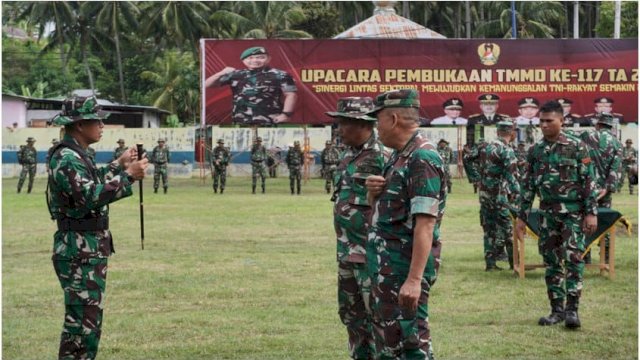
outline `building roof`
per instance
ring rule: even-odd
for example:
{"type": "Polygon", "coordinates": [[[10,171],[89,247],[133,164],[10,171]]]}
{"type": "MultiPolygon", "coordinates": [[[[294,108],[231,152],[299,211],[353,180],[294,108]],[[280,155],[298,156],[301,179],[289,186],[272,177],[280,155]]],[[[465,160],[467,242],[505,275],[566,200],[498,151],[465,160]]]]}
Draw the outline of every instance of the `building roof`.
{"type": "MultiPolygon", "coordinates": [[[[139,111],[148,111],[155,112],[163,114],[171,114],[171,112],[166,110],[150,106],[136,105],[126,105],[114,103],[108,100],[104,99],[98,99],[98,104],[102,106],[104,110],[109,111],[109,110],[124,111],[130,110],[139,111]]],[[[28,103],[46,103],[60,105],[60,109],[65,98],[60,97],[54,98],[38,98],[28,97],[4,93],[1,95],[4,97],[12,97],[20,99],[28,103]]]]}
{"type": "Polygon", "coordinates": [[[396,1],[380,1],[375,3],[376,5],[373,16],[367,19],[334,37],[334,39],[347,39],[351,38],[362,39],[377,39],[381,38],[398,39],[446,39],[446,37],[438,33],[412,21],[396,14],[393,6],[396,1]]]}

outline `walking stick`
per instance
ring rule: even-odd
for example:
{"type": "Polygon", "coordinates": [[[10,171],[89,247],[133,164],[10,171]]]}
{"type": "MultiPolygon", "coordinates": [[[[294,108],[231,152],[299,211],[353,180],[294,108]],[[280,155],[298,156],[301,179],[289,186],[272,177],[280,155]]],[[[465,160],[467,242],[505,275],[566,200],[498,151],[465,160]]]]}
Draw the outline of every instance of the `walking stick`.
{"type": "MultiPolygon", "coordinates": [[[[139,201],[140,213],[141,237],[141,249],[144,250],[144,215],[143,208],[144,210],[143,201],[143,179],[139,179],[139,187],[140,197],[139,201]]],[[[143,145],[142,143],[138,143],[136,144],[137,148],[138,160],[142,160],[143,153],[143,145]]]]}

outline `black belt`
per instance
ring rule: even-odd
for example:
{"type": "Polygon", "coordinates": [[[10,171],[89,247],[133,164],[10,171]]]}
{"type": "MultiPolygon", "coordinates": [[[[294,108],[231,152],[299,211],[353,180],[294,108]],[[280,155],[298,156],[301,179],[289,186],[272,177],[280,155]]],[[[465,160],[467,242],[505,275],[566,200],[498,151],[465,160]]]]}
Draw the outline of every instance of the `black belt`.
{"type": "Polygon", "coordinates": [[[158,162],[155,164],[159,165],[163,165],[167,163],[165,162],[158,162]]]}
{"type": "Polygon", "coordinates": [[[65,218],[61,219],[57,219],[58,230],[63,231],[93,231],[108,230],[109,226],[109,221],[108,217],[100,217],[96,218],[82,219],[65,218]]]}

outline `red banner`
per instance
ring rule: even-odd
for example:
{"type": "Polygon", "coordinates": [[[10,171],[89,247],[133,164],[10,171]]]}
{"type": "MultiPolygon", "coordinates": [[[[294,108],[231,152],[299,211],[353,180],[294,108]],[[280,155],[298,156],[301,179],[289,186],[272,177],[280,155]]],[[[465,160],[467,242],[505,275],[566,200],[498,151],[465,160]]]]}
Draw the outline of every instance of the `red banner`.
{"type": "Polygon", "coordinates": [[[527,97],[536,98],[541,104],[552,99],[567,98],[573,101],[571,112],[583,116],[596,112],[596,100],[605,97],[613,100],[611,111],[622,115],[623,123],[638,123],[638,39],[516,40],[478,39],[470,40],[201,40],[203,72],[203,118],[207,124],[243,123],[243,118],[231,114],[245,109],[245,118],[250,118],[252,111],[264,111],[256,108],[246,110],[247,101],[259,107],[263,92],[283,91],[270,102],[280,102],[267,111],[287,112],[287,122],[298,124],[327,124],[333,121],[324,112],[334,111],[338,98],[350,96],[375,96],[380,93],[398,88],[415,88],[421,95],[421,115],[429,120],[443,116],[443,103],[450,98],[459,98],[464,104],[461,116],[466,117],[480,112],[478,97],[483,94],[499,95],[498,112],[517,118],[520,100],[527,97]],[[269,56],[268,66],[275,69],[271,77],[252,77],[251,71],[237,72],[239,76],[250,77],[246,81],[228,74],[223,82],[206,88],[205,80],[226,67],[247,70],[240,56],[250,47],[263,47],[269,56]],[[284,97],[293,91],[296,95],[293,111],[284,111],[284,97]],[[295,85],[288,84],[291,78],[295,85]]]}

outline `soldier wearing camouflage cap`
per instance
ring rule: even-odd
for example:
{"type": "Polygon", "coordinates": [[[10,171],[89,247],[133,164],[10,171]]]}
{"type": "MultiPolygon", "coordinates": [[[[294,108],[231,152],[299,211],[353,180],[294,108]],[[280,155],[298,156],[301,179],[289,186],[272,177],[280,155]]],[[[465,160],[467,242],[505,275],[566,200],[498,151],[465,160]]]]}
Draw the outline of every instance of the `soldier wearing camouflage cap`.
{"type": "Polygon", "coordinates": [[[372,313],[370,303],[371,283],[366,262],[366,245],[372,210],[367,200],[365,180],[369,175],[380,175],[388,154],[383,146],[378,140],[374,130],[376,118],[365,115],[374,108],[373,100],[368,97],[347,97],[338,99],[336,112],[326,112],[337,124],[337,135],[346,147],[341,155],[333,176],[334,190],[331,200],[334,201],[333,215],[337,246],[338,276],[338,302],[340,319],[347,328],[350,356],[355,359],[375,359],[375,344],[372,328],[372,313]]]}
{"type": "Polygon", "coordinates": [[[231,158],[229,148],[224,146],[224,139],[220,138],[217,142],[217,146],[213,150],[210,159],[211,165],[211,169],[213,181],[213,188],[215,194],[218,190],[218,185],[220,185],[220,194],[223,194],[226,184],[227,167],[231,158]]]}
{"type": "Polygon", "coordinates": [[[285,161],[289,170],[290,187],[291,195],[294,195],[294,190],[297,190],[297,194],[300,195],[301,193],[301,186],[302,168],[304,161],[304,154],[300,146],[300,142],[296,140],[293,144],[293,148],[289,149],[286,156],[285,161]]]}
{"type": "Polygon", "coordinates": [[[86,153],[87,146],[100,140],[104,125],[101,121],[109,115],[102,112],[95,97],[76,97],[64,101],[63,111],[52,120],[53,125],[65,125],[65,133],[61,143],[54,148],[50,157],[48,176],[47,201],[49,211],[57,223],[57,230],[54,235],[53,254],[53,265],[64,294],[65,313],[63,330],[61,335],[58,359],[95,359],[98,351],[103,314],[108,258],[113,251],[113,242],[109,227],[109,204],[132,195],[132,182],[143,178],[148,159],[138,161],[135,148],[129,149],[118,159],[98,169],[86,153]]]}
{"type": "Polygon", "coordinates": [[[114,150],[112,160],[115,160],[119,158],[127,149],[127,148],[125,145],[125,140],[121,138],[117,141],[118,146],[114,150]]]}
{"type": "Polygon", "coordinates": [[[26,141],[28,145],[21,146],[17,153],[18,163],[22,166],[17,187],[17,193],[21,193],[20,192],[28,174],[29,180],[28,189],[28,193],[31,193],[36,172],[37,164],[37,151],[34,146],[35,140],[33,137],[28,137],[26,141]]]}
{"type": "Polygon", "coordinates": [[[334,146],[332,140],[327,140],[325,143],[325,147],[322,151],[320,155],[321,165],[321,172],[322,176],[325,180],[325,189],[327,194],[331,193],[333,183],[333,179],[339,162],[340,154],[339,150],[334,146]]]}
{"type": "Polygon", "coordinates": [[[506,246],[510,270],[513,269],[513,226],[509,209],[515,205],[515,201],[520,191],[517,170],[517,158],[510,144],[515,138],[514,125],[512,121],[501,121],[496,124],[497,130],[497,138],[487,143],[481,151],[480,162],[485,165],[480,168],[479,197],[483,231],[484,231],[484,255],[486,266],[485,271],[503,270],[495,264],[499,257],[503,254],[506,246]]]}
{"type": "MultiPolygon", "coordinates": [[[[617,138],[611,131],[614,125],[614,118],[611,114],[605,113],[600,113],[598,117],[595,130],[582,132],[580,136],[588,148],[590,157],[594,165],[595,173],[595,182],[598,192],[597,201],[598,207],[605,208],[611,208],[612,202],[612,194],[617,190],[618,184],[622,176],[622,172],[623,146],[617,138]]],[[[609,233],[605,237],[605,256],[607,264],[609,257],[609,233]]],[[[584,258],[586,263],[591,263],[591,251],[584,258]]]]}
{"type": "MultiPolygon", "coordinates": [[[[634,181],[631,181],[631,176],[633,176],[633,168],[635,167],[637,173],[637,170],[637,160],[638,154],[637,150],[633,145],[633,139],[626,139],[625,144],[622,150],[623,154],[622,157],[622,173],[618,187],[618,192],[622,189],[625,179],[629,176],[629,192],[631,196],[633,193],[634,181]]],[[[637,175],[636,173],[636,177],[635,181],[637,184],[637,175]]]]}
{"type": "Polygon", "coordinates": [[[538,247],[546,267],[545,279],[551,310],[550,314],[539,319],[538,324],[543,326],[556,324],[564,321],[566,328],[574,329],[581,326],[578,314],[579,302],[583,288],[582,280],[584,268],[582,254],[585,249],[585,235],[589,235],[597,230],[597,205],[593,163],[586,145],[581,140],[562,131],[563,111],[561,104],[555,101],[549,101],[540,108],[540,126],[543,137],[529,149],[519,203],[519,210],[516,228],[517,238],[523,238],[532,205],[536,195],[540,197],[539,215],[540,225],[538,247]]]}
{"type": "Polygon", "coordinates": [[[232,119],[235,124],[248,125],[260,125],[267,126],[290,121],[294,111],[297,98],[297,88],[293,77],[286,72],[268,66],[271,58],[264,47],[259,46],[248,48],[242,52],[240,59],[247,68],[243,70],[238,70],[232,67],[227,67],[206,79],[205,87],[219,87],[225,85],[230,85],[233,95],[233,102],[232,119]]]}
{"type": "Polygon", "coordinates": [[[254,144],[251,149],[252,180],[252,193],[255,194],[257,183],[257,178],[260,177],[261,179],[261,183],[262,193],[265,193],[266,183],[265,185],[266,175],[266,168],[265,164],[267,159],[267,151],[264,145],[262,145],[262,138],[258,136],[254,144]]]}
{"type": "Polygon", "coordinates": [[[151,157],[151,161],[154,165],[154,193],[157,193],[159,187],[160,179],[161,177],[163,185],[164,193],[165,195],[168,190],[168,163],[170,163],[170,153],[169,149],[165,146],[166,140],[163,138],[159,138],[157,141],[158,145],[153,149],[151,157]]]}
{"type": "Polygon", "coordinates": [[[420,103],[418,92],[410,88],[382,93],[376,97],[374,110],[368,114],[377,116],[379,138],[384,145],[394,150],[389,161],[385,165],[381,176],[371,175],[366,180],[369,200],[373,208],[370,231],[367,243],[367,260],[372,277],[373,323],[377,357],[384,358],[434,358],[428,321],[428,301],[430,290],[436,280],[441,249],[440,224],[444,214],[447,189],[444,172],[444,164],[435,147],[418,129],[418,122],[420,103]]]}

